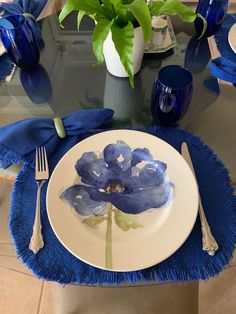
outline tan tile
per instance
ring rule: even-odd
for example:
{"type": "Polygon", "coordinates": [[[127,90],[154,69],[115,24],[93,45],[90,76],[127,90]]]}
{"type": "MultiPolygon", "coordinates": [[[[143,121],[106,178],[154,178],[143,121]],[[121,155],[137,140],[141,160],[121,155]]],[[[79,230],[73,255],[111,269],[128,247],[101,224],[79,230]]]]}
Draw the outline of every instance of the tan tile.
{"type": "Polygon", "coordinates": [[[14,245],[11,243],[1,243],[0,241],[0,256],[16,256],[16,253],[14,245]]]}
{"type": "Polygon", "coordinates": [[[12,314],[35,314],[37,313],[42,285],[42,281],[40,281],[30,276],[23,275],[19,273],[11,271],[6,269],[0,268],[0,287],[1,291],[0,296],[0,308],[1,313],[12,314]]]}
{"type": "Polygon", "coordinates": [[[0,182],[0,243],[6,243],[10,244],[12,242],[11,239],[9,232],[9,218],[10,200],[10,196],[12,188],[12,185],[8,183],[4,183],[0,182]]]}
{"type": "Polygon", "coordinates": [[[53,301],[53,295],[52,291],[54,287],[56,284],[49,282],[45,282],[43,288],[40,305],[38,314],[53,314],[55,313],[53,301]]]}
{"type": "Polygon", "coordinates": [[[123,287],[118,288],[86,287],[80,287],[71,285],[64,287],[55,285],[53,291],[56,314],[109,314],[142,314],[146,313],[151,314],[155,314],[159,313],[164,314],[169,314],[173,313],[178,314],[198,314],[198,283],[182,284],[170,284],[145,287],[123,287]]]}
{"type": "Polygon", "coordinates": [[[25,274],[33,276],[31,275],[33,275],[31,271],[25,266],[19,258],[12,256],[1,256],[0,254],[0,267],[6,268],[12,270],[25,274]]]}
{"type": "Polygon", "coordinates": [[[225,269],[218,277],[209,280],[209,281],[205,282],[201,282],[199,285],[199,314],[220,314],[224,313],[229,314],[236,314],[236,300],[235,296],[236,292],[236,266],[225,269]]]}
{"type": "Polygon", "coordinates": [[[233,258],[230,264],[232,266],[236,266],[236,251],[235,249],[233,256],[233,258]]]}

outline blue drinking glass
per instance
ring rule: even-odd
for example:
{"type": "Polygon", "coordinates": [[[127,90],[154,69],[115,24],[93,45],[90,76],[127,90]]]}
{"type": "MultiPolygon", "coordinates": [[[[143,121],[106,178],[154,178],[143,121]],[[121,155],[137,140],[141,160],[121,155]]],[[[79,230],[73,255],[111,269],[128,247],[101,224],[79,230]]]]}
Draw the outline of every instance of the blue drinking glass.
{"type": "MultiPolygon", "coordinates": [[[[204,36],[209,37],[213,35],[217,30],[223,22],[224,19],[228,9],[228,6],[229,0],[199,0],[198,5],[196,11],[196,13],[200,13],[206,19],[207,23],[207,28],[206,32],[204,36]]],[[[195,28],[198,35],[201,35],[203,28],[203,23],[201,19],[197,18],[195,21],[195,28]]]]}
{"type": "Polygon", "coordinates": [[[38,64],[40,56],[39,44],[34,32],[31,27],[29,19],[21,15],[13,15],[0,18],[0,36],[4,47],[8,55],[15,64],[19,67],[26,69],[30,68],[38,64]]]}
{"type": "Polygon", "coordinates": [[[193,88],[193,78],[191,72],[184,68],[180,66],[176,65],[171,65],[164,67],[160,70],[159,74],[156,78],[153,85],[151,97],[151,110],[155,121],[161,124],[173,124],[181,120],[187,111],[191,100],[193,88]]]}

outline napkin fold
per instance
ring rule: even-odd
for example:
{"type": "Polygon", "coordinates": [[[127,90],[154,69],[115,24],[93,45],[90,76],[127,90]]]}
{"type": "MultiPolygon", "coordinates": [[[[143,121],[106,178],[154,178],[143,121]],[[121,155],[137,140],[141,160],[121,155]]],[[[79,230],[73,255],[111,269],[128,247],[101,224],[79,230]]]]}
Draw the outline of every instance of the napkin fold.
{"type": "Polygon", "coordinates": [[[211,72],[214,77],[215,75],[215,77],[234,84],[236,83],[236,63],[232,61],[221,56],[213,60],[212,61],[210,65],[211,72]]]}
{"type": "MultiPolygon", "coordinates": [[[[21,160],[34,166],[35,152],[35,148],[41,146],[45,146],[47,151],[47,155],[50,156],[57,146],[64,139],[60,139],[58,135],[54,124],[54,120],[49,118],[45,119],[30,118],[10,124],[0,128],[0,166],[3,168],[8,168],[11,164],[16,164],[21,160]]],[[[73,113],[67,115],[61,119],[64,126],[67,137],[72,136],[77,136],[84,133],[89,130],[100,127],[104,123],[110,120],[113,115],[113,110],[109,109],[91,109],[89,110],[83,110],[73,113]]]]}

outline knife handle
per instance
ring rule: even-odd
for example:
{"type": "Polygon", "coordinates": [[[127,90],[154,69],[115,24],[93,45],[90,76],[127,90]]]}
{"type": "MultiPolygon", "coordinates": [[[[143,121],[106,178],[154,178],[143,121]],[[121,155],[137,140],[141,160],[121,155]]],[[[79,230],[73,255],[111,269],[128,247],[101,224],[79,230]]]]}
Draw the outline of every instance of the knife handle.
{"type": "Polygon", "coordinates": [[[203,250],[206,251],[209,255],[213,256],[218,249],[219,248],[217,243],[213,235],[212,234],[211,230],[206,218],[203,207],[202,206],[201,200],[199,200],[199,212],[201,224],[202,234],[202,240],[203,250]]]}

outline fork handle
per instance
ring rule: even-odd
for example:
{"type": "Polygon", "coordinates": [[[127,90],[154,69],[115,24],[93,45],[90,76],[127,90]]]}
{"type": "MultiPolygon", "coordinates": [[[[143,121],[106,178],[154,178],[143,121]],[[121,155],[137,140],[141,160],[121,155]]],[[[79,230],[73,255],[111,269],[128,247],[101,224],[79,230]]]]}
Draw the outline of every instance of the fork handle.
{"type": "Polygon", "coordinates": [[[202,234],[202,238],[203,250],[207,252],[209,255],[213,256],[218,249],[218,245],[213,235],[212,234],[211,230],[206,218],[203,207],[202,206],[201,200],[200,199],[199,206],[199,212],[201,224],[202,234]]]}
{"type": "Polygon", "coordinates": [[[36,203],[35,218],[33,228],[33,232],[31,238],[29,246],[29,249],[33,251],[36,254],[44,245],[44,241],[43,241],[41,220],[40,213],[40,201],[41,189],[45,181],[44,181],[39,182],[41,183],[37,182],[38,186],[37,193],[37,199],[36,203]]]}

